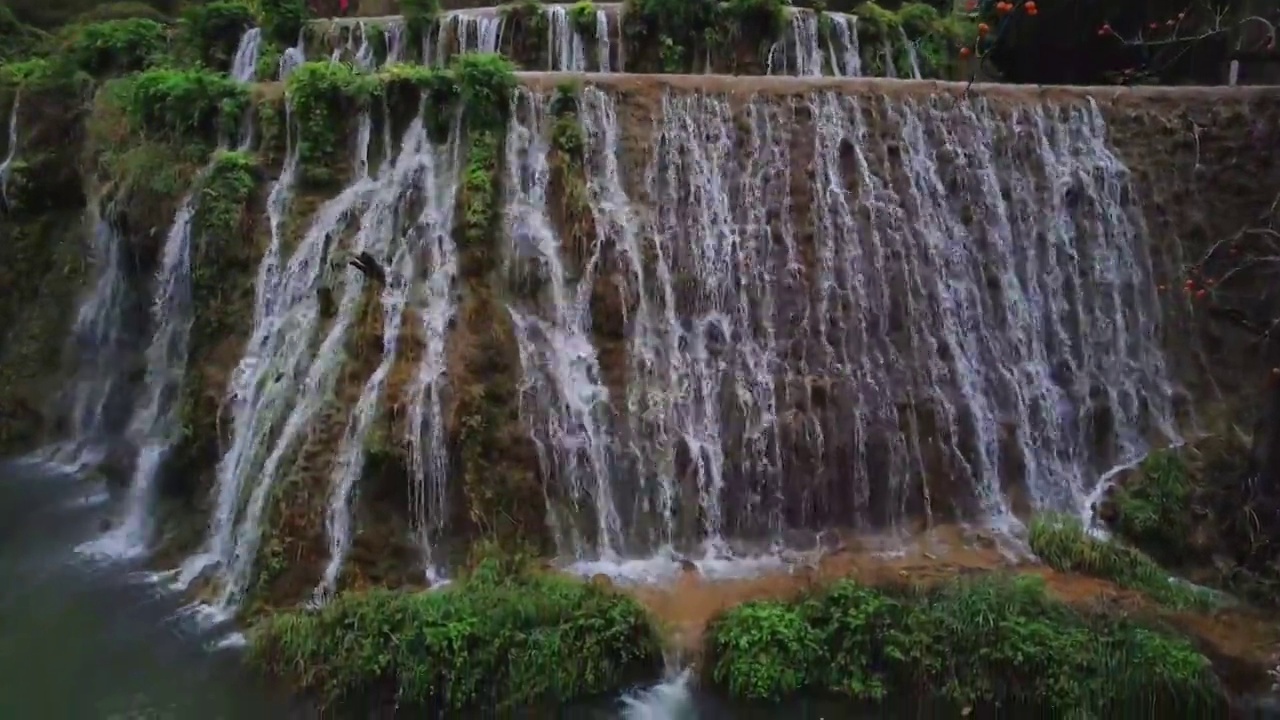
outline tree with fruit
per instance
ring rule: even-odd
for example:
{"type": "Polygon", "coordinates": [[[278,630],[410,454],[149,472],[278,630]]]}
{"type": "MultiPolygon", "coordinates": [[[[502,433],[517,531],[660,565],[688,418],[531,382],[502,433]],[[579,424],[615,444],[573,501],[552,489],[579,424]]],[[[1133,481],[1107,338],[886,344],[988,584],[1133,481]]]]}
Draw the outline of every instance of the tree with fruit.
{"type": "Polygon", "coordinates": [[[1118,3],[1100,0],[967,0],[965,11],[978,24],[972,43],[959,51],[962,58],[976,58],[984,71],[1005,81],[1056,84],[1097,84],[1178,83],[1221,84],[1224,64],[1235,57],[1280,59],[1277,40],[1280,23],[1280,4],[1259,14],[1246,11],[1247,0],[1151,0],[1145,3],[1118,3]]]}

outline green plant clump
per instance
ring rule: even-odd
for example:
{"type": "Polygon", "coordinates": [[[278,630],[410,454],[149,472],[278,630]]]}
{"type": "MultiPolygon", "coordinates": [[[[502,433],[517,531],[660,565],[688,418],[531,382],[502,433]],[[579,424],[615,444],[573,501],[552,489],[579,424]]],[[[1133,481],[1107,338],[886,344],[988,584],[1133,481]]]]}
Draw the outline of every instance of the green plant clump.
{"type": "Polygon", "coordinates": [[[1123,717],[1128,712],[1159,708],[1187,716],[1211,716],[1224,708],[1224,694],[1208,662],[1188,641],[1123,618],[1084,615],[1046,595],[1041,577],[1025,576],[1013,578],[990,577],[962,580],[925,592],[883,591],[843,581],[821,594],[796,603],[754,602],[731,609],[709,627],[708,650],[711,680],[737,697],[773,701],[800,692],[829,693],[871,702],[891,695],[947,704],[966,714],[975,707],[1031,712],[1052,709],[1060,717],[1123,717]]]}
{"type": "Polygon", "coordinates": [[[505,576],[492,561],[486,561],[468,578],[450,588],[431,592],[371,591],[340,596],[319,612],[288,612],[268,618],[252,634],[250,661],[330,705],[347,700],[394,699],[399,705],[434,710],[475,710],[488,707],[526,708],[542,700],[564,701],[613,691],[651,675],[661,666],[658,639],[641,606],[633,599],[572,580],[545,575],[505,576]]]}
{"type": "Polygon", "coordinates": [[[597,10],[592,0],[580,0],[571,7],[569,11],[570,20],[575,30],[585,38],[594,39],[596,32],[596,20],[597,10]]]}
{"type": "Polygon", "coordinates": [[[1076,518],[1049,515],[1036,518],[1031,522],[1029,540],[1032,551],[1050,566],[1061,571],[1080,573],[1112,581],[1124,588],[1141,591],[1160,603],[1174,609],[1209,609],[1215,605],[1215,596],[1208,591],[1175,579],[1142,552],[1116,543],[1100,540],[1089,535],[1076,518]]]}
{"type": "Polygon", "coordinates": [[[182,69],[158,68],[122,79],[122,89],[129,118],[136,128],[147,134],[172,141],[214,141],[221,134],[228,135],[234,131],[250,101],[248,88],[225,75],[202,68],[182,69]]]}
{"type": "Polygon", "coordinates": [[[458,56],[450,65],[460,91],[468,125],[472,130],[482,128],[501,131],[505,126],[510,106],[511,95],[517,84],[514,64],[502,55],[494,53],[468,53],[458,56]]]}
{"type": "Polygon", "coordinates": [[[1168,562],[1186,558],[1185,548],[1192,533],[1191,519],[1193,488],[1187,463],[1176,453],[1171,451],[1154,452],[1141,464],[1139,481],[1118,487],[1115,497],[1118,532],[1139,546],[1153,549],[1167,549],[1168,555],[1159,559],[1168,562]]]}
{"type": "Polygon", "coordinates": [[[381,93],[381,84],[376,76],[359,72],[350,64],[321,61],[305,63],[291,73],[287,82],[287,94],[292,102],[299,129],[299,159],[307,180],[313,183],[326,182],[336,177],[337,166],[341,163],[345,137],[350,128],[351,119],[370,107],[371,101],[381,93]]]}
{"type": "Polygon", "coordinates": [[[168,26],[152,20],[143,18],[132,18],[75,26],[68,30],[62,45],[62,54],[81,70],[95,77],[124,74],[143,70],[162,63],[168,50],[168,26]]]}
{"type": "Polygon", "coordinates": [[[440,0],[404,0],[401,4],[401,8],[409,35],[409,40],[412,47],[419,47],[423,37],[427,36],[436,22],[441,12],[440,0]]]}
{"type": "Polygon", "coordinates": [[[400,119],[423,112],[428,132],[433,141],[440,142],[446,140],[461,94],[461,90],[452,72],[446,69],[430,68],[417,65],[394,64],[383,69],[379,74],[388,108],[395,118],[400,119]]]}
{"type": "Polygon", "coordinates": [[[233,240],[243,206],[255,186],[256,160],[251,154],[240,151],[219,151],[214,155],[211,165],[200,186],[198,202],[193,223],[199,234],[207,240],[216,240],[226,242],[233,240]]]}
{"type": "Polygon", "coordinates": [[[291,47],[295,45],[309,14],[308,6],[304,0],[258,0],[260,26],[263,31],[263,38],[282,47],[291,47]]]}
{"type": "Polygon", "coordinates": [[[730,0],[726,3],[715,0],[627,0],[624,33],[633,48],[655,46],[664,72],[678,72],[689,69],[690,59],[701,55],[704,49],[723,52],[735,43],[756,41],[763,50],[779,38],[787,23],[786,10],[790,5],[790,0],[730,0]]]}
{"type": "Polygon", "coordinates": [[[219,0],[211,3],[190,5],[182,15],[182,30],[184,43],[191,51],[199,62],[210,68],[225,69],[229,66],[243,34],[256,23],[253,11],[248,5],[232,0],[219,0]]]}

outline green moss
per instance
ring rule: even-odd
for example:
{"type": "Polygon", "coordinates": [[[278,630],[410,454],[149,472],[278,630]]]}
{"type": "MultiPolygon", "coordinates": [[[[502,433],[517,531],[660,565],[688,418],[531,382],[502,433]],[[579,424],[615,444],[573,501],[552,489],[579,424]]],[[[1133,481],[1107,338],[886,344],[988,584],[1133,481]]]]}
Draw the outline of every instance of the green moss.
{"type": "Polygon", "coordinates": [[[167,26],[151,19],[135,18],[73,26],[66,31],[62,39],[60,54],[81,70],[95,77],[101,77],[136,72],[165,62],[169,43],[167,26]]]}
{"type": "Polygon", "coordinates": [[[1031,522],[1029,541],[1032,551],[1050,566],[1061,571],[1090,575],[1111,581],[1122,587],[1143,592],[1158,602],[1174,609],[1211,609],[1216,603],[1212,593],[1170,577],[1169,573],[1140,551],[1112,542],[1100,540],[1089,535],[1075,518],[1055,516],[1040,516],[1031,522]]]}
{"type": "Polygon", "coordinates": [[[877,700],[889,695],[939,700],[958,708],[998,707],[1006,711],[1052,708],[1063,717],[1120,716],[1125,712],[1153,708],[1206,715],[1224,709],[1224,696],[1207,660],[1186,640],[1122,617],[1086,615],[1046,596],[1041,578],[1026,576],[1014,578],[990,577],[957,581],[926,592],[882,591],[844,581],[820,594],[795,603],[753,602],[731,609],[709,627],[707,648],[711,680],[737,697],[777,700],[801,691],[827,693],[864,700],[877,700]]]}
{"type": "Polygon", "coordinates": [[[268,672],[331,705],[346,700],[394,699],[401,707],[477,711],[495,706],[526,709],[542,701],[561,702],[616,691],[635,681],[652,676],[661,663],[657,637],[642,608],[632,599],[568,579],[537,575],[509,578],[489,562],[464,581],[440,591],[411,593],[380,590],[342,595],[319,612],[289,612],[269,618],[252,633],[251,660],[268,672]]]}
{"type": "Polygon", "coordinates": [[[183,13],[181,26],[183,42],[196,61],[208,67],[223,70],[229,68],[240,41],[245,32],[257,23],[253,11],[247,4],[233,0],[218,0],[205,4],[190,5],[183,13]]]}

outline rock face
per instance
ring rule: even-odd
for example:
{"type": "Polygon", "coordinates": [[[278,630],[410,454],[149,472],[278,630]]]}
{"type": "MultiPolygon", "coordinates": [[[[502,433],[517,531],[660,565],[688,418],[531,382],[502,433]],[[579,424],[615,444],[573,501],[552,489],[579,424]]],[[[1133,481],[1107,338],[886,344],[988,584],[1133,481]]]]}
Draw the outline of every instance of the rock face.
{"type": "MultiPolygon", "coordinates": [[[[1102,472],[1194,426],[1186,407],[1248,398],[1259,367],[1251,354],[1175,292],[1185,264],[1269,206],[1280,179],[1274,158],[1280,95],[1271,89],[1070,89],[829,78],[533,73],[510,74],[491,56],[446,71],[394,69],[344,85],[327,62],[297,69],[290,96],[307,106],[299,142],[286,144],[279,88],[254,93],[261,132],[257,158],[223,156],[238,201],[191,236],[192,349],[182,368],[180,424],[161,497],[178,505],[168,549],[220,569],[214,591],[229,608],[263,595],[278,603],[351,585],[410,582],[420,562],[444,568],[475,538],[586,561],[643,556],[669,546],[686,555],[753,548],[801,530],[907,529],[956,519],[999,523],[1034,510],[1083,511],[1102,472]],[[307,96],[297,78],[334,84],[307,96]],[[381,277],[346,266],[356,256],[381,277]],[[446,97],[465,88],[466,106],[446,97]]],[[[155,266],[165,230],[134,225],[128,246],[155,266]]]]}

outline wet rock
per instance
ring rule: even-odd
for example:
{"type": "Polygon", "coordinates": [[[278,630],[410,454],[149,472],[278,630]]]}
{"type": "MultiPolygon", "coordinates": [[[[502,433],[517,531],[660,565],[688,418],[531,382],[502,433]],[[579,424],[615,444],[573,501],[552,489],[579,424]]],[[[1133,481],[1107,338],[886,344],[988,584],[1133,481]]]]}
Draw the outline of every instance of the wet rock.
{"type": "Polygon", "coordinates": [[[614,584],[611,578],[607,574],[599,573],[591,577],[590,582],[593,586],[604,589],[612,588],[614,584]]]}

